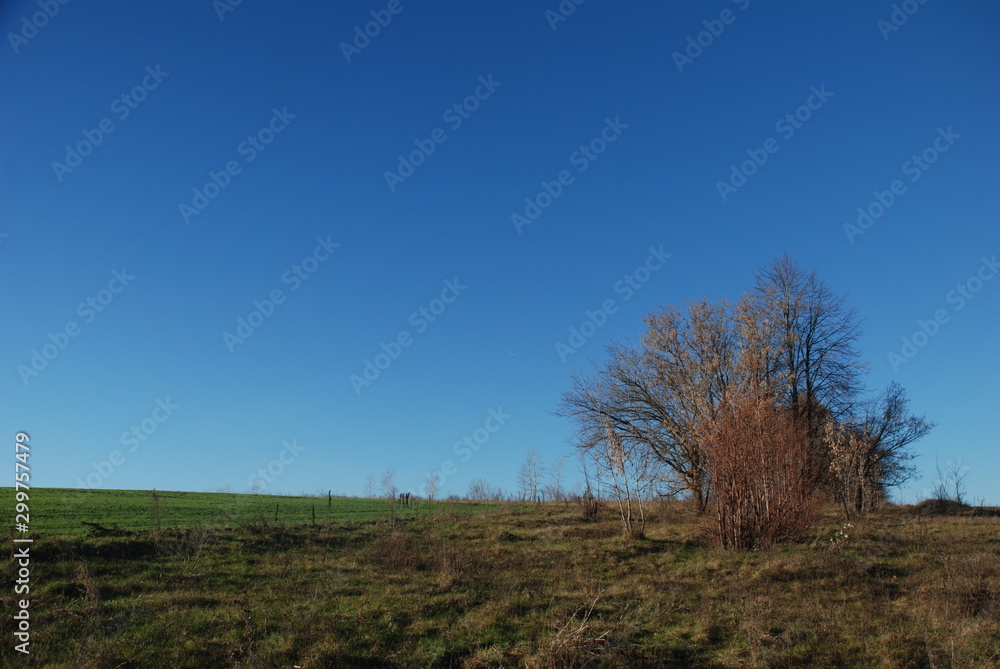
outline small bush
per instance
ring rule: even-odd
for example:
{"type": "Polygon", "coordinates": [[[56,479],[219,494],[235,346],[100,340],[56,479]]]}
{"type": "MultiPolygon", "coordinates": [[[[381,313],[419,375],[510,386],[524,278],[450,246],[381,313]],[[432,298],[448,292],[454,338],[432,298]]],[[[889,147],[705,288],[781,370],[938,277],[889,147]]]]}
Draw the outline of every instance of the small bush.
{"type": "Polygon", "coordinates": [[[768,397],[742,398],[726,410],[708,432],[705,447],[716,511],[715,535],[724,548],[738,550],[753,550],[781,541],[801,539],[811,531],[817,519],[819,506],[816,493],[819,478],[809,457],[805,426],[768,397]]]}
{"type": "Polygon", "coordinates": [[[945,516],[954,515],[969,515],[974,511],[973,507],[958,501],[953,500],[932,498],[923,501],[916,505],[915,512],[920,515],[941,515],[945,516]]]}
{"type": "Polygon", "coordinates": [[[599,513],[600,507],[599,503],[588,486],[588,489],[581,495],[577,496],[574,500],[579,512],[580,518],[588,521],[596,519],[599,513]]]}

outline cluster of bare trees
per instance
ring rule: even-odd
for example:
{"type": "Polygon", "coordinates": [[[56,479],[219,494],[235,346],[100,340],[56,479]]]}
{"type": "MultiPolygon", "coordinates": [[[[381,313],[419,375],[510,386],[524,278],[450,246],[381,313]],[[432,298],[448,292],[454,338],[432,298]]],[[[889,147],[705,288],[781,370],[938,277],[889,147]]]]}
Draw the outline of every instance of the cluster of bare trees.
{"type": "Polygon", "coordinates": [[[738,302],[695,300],[682,309],[670,306],[647,316],[645,333],[639,345],[610,345],[606,362],[590,376],[573,376],[571,389],[564,394],[560,412],[576,421],[579,447],[620,478],[629,470],[631,488],[618,487],[628,501],[636,485],[652,485],[643,494],[655,494],[655,486],[679,484],[702,512],[714,498],[723,543],[737,547],[748,543],[738,532],[751,531],[758,543],[788,535],[802,523],[775,519],[783,514],[805,516],[816,493],[830,493],[849,515],[865,513],[879,503],[888,488],[902,483],[912,476],[910,444],[934,427],[927,420],[908,415],[906,393],[894,383],[883,394],[867,394],[861,380],[866,370],[856,346],[860,331],[859,317],[813,273],[805,272],[786,254],[756,274],[754,286],[738,302]],[[760,522],[769,525],[767,530],[752,528],[760,522]]]}
{"type": "Polygon", "coordinates": [[[969,468],[962,465],[960,461],[956,463],[950,462],[943,469],[938,461],[935,466],[937,478],[933,486],[932,499],[943,502],[953,502],[964,506],[967,502],[966,495],[965,480],[969,472],[969,468]]]}
{"type": "Polygon", "coordinates": [[[588,501],[600,499],[609,500],[614,504],[621,520],[624,535],[629,538],[640,538],[644,536],[647,511],[650,501],[670,493],[670,471],[650,449],[639,448],[635,442],[624,440],[607,423],[603,438],[588,447],[582,461],[585,479],[585,488],[583,499],[585,509],[588,501]]]}
{"type": "Polygon", "coordinates": [[[517,475],[517,499],[524,501],[542,502],[547,501],[564,501],[566,497],[566,492],[564,488],[566,479],[566,457],[562,456],[556,458],[551,466],[546,466],[537,448],[528,453],[517,475]]]}
{"type": "Polygon", "coordinates": [[[540,502],[541,482],[544,475],[544,469],[541,453],[535,448],[528,454],[517,475],[518,490],[520,498],[525,501],[540,502]]]}
{"type": "MultiPolygon", "coordinates": [[[[540,452],[536,449],[528,454],[518,474],[518,492],[509,493],[500,487],[492,485],[485,478],[476,478],[470,481],[465,499],[473,501],[508,501],[512,500],[541,502],[550,501],[564,501],[568,498],[565,490],[567,470],[565,455],[557,458],[547,467],[540,452]]],[[[365,482],[364,493],[367,498],[380,497],[389,500],[405,498],[407,502],[420,499],[410,492],[400,490],[395,483],[396,475],[394,468],[383,472],[377,486],[375,474],[368,474],[365,482]]],[[[440,495],[441,476],[432,474],[427,476],[426,483],[423,491],[427,500],[433,501],[440,495]]],[[[448,500],[459,500],[461,496],[451,495],[448,500]]]]}

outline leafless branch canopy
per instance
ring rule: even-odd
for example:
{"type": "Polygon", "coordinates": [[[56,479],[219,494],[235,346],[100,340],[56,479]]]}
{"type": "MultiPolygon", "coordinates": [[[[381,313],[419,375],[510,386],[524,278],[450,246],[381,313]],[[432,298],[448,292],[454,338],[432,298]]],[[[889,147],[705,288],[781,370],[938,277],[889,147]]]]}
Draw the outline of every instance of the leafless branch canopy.
{"type": "Polygon", "coordinates": [[[729,409],[750,397],[771,401],[788,412],[803,430],[805,469],[817,477],[813,484],[828,483],[837,489],[843,481],[832,480],[832,445],[840,433],[856,432],[852,448],[865,450],[864,458],[869,498],[874,490],[904,483],[912,474],[910,444],[926,434],[934,425],[907,414],[905,393],[896,383],[874,398],[865,396],[861,378],[866,370],[856,344],[861,332],[858,314],[812,273],[805,272],[786,254],[757,273],[753,288],[737,302],[697,300],[683,308],[667,306],[645,317],[646,330],[639,344],[610,344],[605,361],[591,375],[573,375],[570,389],[563,395],[559,413],[574,420],[577,428],[577,445],[585,451],[615,443],[627,452],[641,451],[652,456],[682,482],[700,509],[706,509],[713,488],[703,441],[729,409]],[[827,431],[827,424],[838,426],[834,432],[827,431]]]}

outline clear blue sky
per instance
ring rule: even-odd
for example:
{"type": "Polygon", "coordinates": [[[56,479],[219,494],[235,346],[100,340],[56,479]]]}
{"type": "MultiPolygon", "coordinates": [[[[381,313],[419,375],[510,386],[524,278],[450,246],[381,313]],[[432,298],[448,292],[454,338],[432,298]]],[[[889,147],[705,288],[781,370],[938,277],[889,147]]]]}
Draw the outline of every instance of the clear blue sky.
{"type": "Polygon", "coordinates": [[[285,458],[268,492],[361,492],[366,474],[396,468],[398,485],[417,488],[427,472],[454,461],[443,492],[462,494],[475,476],[511,490],[523,456],[538,447],[548,462],[570,452],[571,424],[552,414],[572,373],[602,359],[607,342],[639,336],[644,312],[695,297],[736,297],[751,283],[754,270],[785,250],[849,298],[865,318],[862,346],[875,388],[897,379],[938,428],[917,446],[923,479],[900,491],[907,502],[927,494],[935,459],[969,465],[968,493],[997,505],[1000,282],[982,263],[1000,253],[998,168],[1000,87],[1000,6],[991,1],[913,3],[893,20],[892,2],[794,2],[634,3],[585,2],[563,21],[546,15],[558,2],[459,2],[225,3],[185,0],[169,3],[69,4],[8,2],[1,5],[0,268],[3,310],[0,434],[31,433],[34,484],[74,487],[90,478],[104,488],[247,490],[257,469],[285,458]],[[563,361],[555,348],[609,299],[615,312],[563,361]],[[888,357],[940,309],[946,322],[895,370],[888,357]],[[351,382],[363,369],[402,334],[407,344],[369,386],[351,382]],[[859,234],[844,230],[860,206],[882,214],[859,234]],[[243,343],[233,341],[240,316],[259,325],[243,343]],[[526,197],[548,206],[525,225],[526,197]],[[979,290],[969,301],[948,292],[970,281],[979,290]],[[453,448],[491,427],[477,451],[453,448]],[[412,172],[396,156],[418,151],[412,172]],[[752,155],[751,176],[731,175],[752,155]]]}

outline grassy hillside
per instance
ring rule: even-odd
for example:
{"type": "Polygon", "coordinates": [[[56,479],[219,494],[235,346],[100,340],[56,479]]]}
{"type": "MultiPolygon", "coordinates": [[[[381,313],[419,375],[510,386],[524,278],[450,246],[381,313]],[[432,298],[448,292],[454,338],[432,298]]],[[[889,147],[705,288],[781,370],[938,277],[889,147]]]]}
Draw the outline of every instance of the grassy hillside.
{"type": "MultiPolygon", "coordinates": [[[[877,666],[896,667],[1000,667],[1000,518],[923,515],[910,508],[893,508],[847,528],[832,512],[809,543],[744,554],[724,552],[704,545],[701,521],[681,505],[659,507],[647,539],[623,544],[613,515],[585,522],[570,505],[507,505],[490,512],[463,516],[443,511],[400,522],[297,524],[258,520],[237,529],[192,524],[193,530],[157,530],[126,537],[41,536],[32,547],[32,655],[17,662],[26,667],[659,667],[877,666]]],[[[0,599],[12,611],[14,568],[4,569],[0,599]]],[[[147,522],[148,508],[135,500],[140,519],[109,515],[128,528],[147,522]]],[[[13,622],[5,615],[0,630],[10,640],[13,622]]],[[[333,500],[349,509],[362,502],[333,500]]],[[[217,506],[207,494],[204,505],[217,506]]]]}
{"type": "MultiPolygon", "coordinates": [[[[235,527],[263,520],[268,523],[301,524],[311,523],[314,508],[317,523],[371,521],[387,516],[389,507],[385,500],[334,498],[329,506],[327,497],[293,497],[264,495],[155,491],[111,490],[41,489],[30,490],[31,529],[43,535],[88,533],[88,527],[83,522],[97,523],[107,527],[116,525],[129,530],[149,530],[174,527],[191,528],[206,526],[235,527]]],[[[444,502],[417,502],[408,507],[393,505],[393,512],[404,518],[415,518],[443,511],[458,513],[483,511],[494,506],[444,502]]],[[[14,508],[14,488],[0,488],[0,496],[14,508]]]]}

